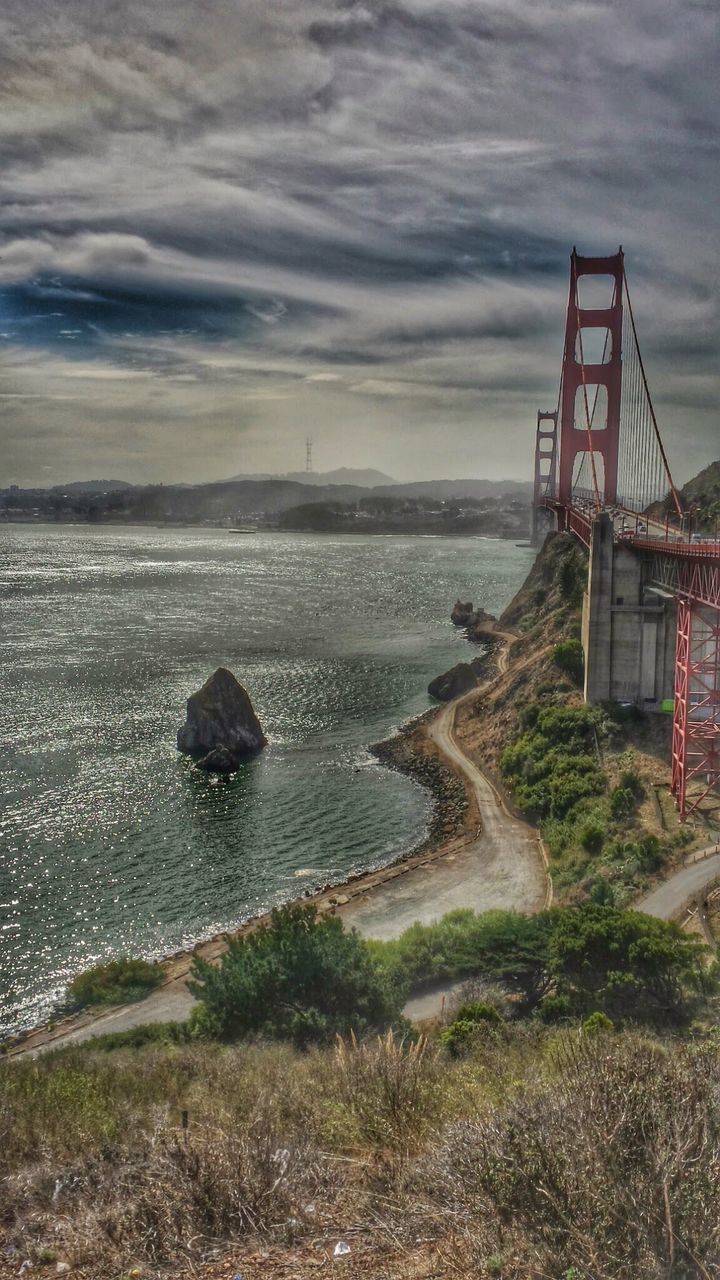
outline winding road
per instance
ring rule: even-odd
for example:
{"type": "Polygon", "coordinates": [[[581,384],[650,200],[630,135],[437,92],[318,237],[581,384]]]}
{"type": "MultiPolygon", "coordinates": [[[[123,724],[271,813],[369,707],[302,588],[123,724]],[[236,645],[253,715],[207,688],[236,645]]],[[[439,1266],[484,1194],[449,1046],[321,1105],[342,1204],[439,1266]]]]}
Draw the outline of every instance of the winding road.
{"type": "Polygon", "coordinates": [[[659,918],[667,920],[677,917],[688,904],[720,880],[720,854],[717,843],[695,854],[695,860],[661,884],[635,904],[635,910],[659,918]]]}
{"type": "MultiPolygon", "coordinates": [[[[510,813],[494,786],[463,750],[454,732],[458,708],[477,694],[475,689],[444,706],[428,728],[429,737],[474,792],[481,821],[476,837],[463,843],[452,842],[447,851],[418,863],[354,896],[340,907],[340,915],[366,937],[387,940],[398,936],[415,922],[430,923],[455,908],[466,907],[480,912],[497,907],[531,914],[550,904],[553,892],[539,833],[510,813]]],[[[125,1030],[152,1022],[187,1018],[195,1002],[186,987],[185,976],[177,976],[143,1001],[112,1010],[54,1034],[40,1030],[9,1054],[38,1053],[110,1032],[125,1030]]],[[[720,851],[715,844],[637,903],[634,909],[666,920],[674,917],[701,892],[720,879],[720,851]]],[[[435,1016],[460,985],[445,983],[410,1000],[404,1010],[409,1018],[426,1019],[435,1016]]],[[[509,645],[515,637],[505,632],[494,633],[506,642],[498,661],[501,672],[507,669],[509,645]]],[[[217,942],[216,955],[224,948],[217,942]]]]}
{"type": "Polygon", "coordinates": [[[396,937],[415,922],[428,923],[459,907],[467,907],[479,912],[494,908],[504,908],[529,913],[539,910],[548,899],[548,878],[537,833],[532,828],[509,814],[492,785],[474,763],[464,753],[455,736],[455,717],[458,707],[477,692],[473,691],[446,705],[429,727],[429,736],[473,790],[479,810],[481,825],[475,839],[427,866],[420,866],[358,898],[345,909],[344,917],[365,936],[384,940],[396,937]]]}

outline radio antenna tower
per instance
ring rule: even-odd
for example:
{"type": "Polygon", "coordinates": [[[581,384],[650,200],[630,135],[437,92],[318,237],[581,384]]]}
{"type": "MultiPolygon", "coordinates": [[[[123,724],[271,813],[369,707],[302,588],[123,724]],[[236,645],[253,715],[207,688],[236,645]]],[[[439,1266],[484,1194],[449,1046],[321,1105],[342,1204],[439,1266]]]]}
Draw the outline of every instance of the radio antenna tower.
{"type": "Polygon", "coordinates": [[[305,469],[307,473],[313,472],[312,453],[312,437],[306,437],[306,464],[305,469]]]}

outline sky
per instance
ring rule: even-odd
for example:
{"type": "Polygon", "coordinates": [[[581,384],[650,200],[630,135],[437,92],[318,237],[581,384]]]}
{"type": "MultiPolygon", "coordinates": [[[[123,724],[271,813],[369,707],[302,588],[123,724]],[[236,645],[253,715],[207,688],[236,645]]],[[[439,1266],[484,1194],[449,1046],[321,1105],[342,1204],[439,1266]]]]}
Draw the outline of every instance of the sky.
{"type": "Polygon", "coordinates": [[[3,0],[0,16],[0,484],[47,485],[83,478],[197,482],[246,473],[302,470],[310,434],[316,469],[374,466],[399,479],[472,476],[530,478],[536,410],[554,407],[560,369],[570,251],[606,255],[623,245],[647,374],[672,466],[680,483],[720,454],[718,68],[720,11],[715,0],[118,0],[3,0]]]}

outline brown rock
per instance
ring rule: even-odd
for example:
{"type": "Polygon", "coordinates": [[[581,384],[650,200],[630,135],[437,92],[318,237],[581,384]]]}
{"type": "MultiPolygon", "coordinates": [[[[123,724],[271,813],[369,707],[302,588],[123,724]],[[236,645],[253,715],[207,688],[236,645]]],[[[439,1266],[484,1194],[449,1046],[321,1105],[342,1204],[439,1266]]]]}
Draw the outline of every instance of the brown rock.
{"type": "Polygon", "coordinates": [[[471,601],[463,602],[458,599],[454,605],[450,616],[453,624],[457,626],[466,626],[473,613],[473,606],[471,601]]]}
{"type": "Polygon", "coordinates": [[[467,692],[478,685],[478,680],[471,666],[467,663],[460,663],[431,681],[428,687],[428,693],[433,697],[442,701],[449,701],[467,692]]]}

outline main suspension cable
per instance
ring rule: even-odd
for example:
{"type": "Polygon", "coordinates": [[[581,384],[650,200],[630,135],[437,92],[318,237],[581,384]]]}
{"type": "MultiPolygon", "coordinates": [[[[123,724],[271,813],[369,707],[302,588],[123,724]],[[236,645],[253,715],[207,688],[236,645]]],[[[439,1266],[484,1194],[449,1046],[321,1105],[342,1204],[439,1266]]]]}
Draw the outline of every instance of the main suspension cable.
{"type": "Polygon", "coordinates": [[[670,470],[667,458],[661,437],[649,389],[646,375],[638,340],[626,273],[623,265],[623,279],[625,295],[627,301],[638,364],[657,444],[659,448],[666,477],[678,516],[682,517],[682,506],[670,470]]]}

